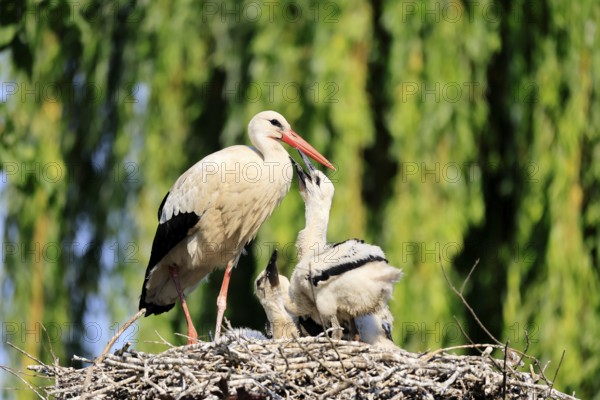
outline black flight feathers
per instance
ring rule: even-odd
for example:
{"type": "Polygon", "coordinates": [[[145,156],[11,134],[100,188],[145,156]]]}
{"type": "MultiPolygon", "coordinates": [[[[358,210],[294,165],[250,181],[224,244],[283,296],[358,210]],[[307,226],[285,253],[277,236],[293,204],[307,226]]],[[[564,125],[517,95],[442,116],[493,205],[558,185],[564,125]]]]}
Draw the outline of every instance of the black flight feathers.
{"type": "MultiPolygon", "coordinates": [[[[146,308],[146,316],[163,313],[172,309],[175,303],[167,305],[160,305],[146,302],[146,287],[151,271],[161,259],[181,241],[186,237],[189,230],[198,223],[201,217],[192,211],[187,213],[180,213],[171,217],[170,219],[158,225],[153,242],[150,259],[146,272],[139,305],[139,309],[146,308]]],[[[163,208],[170,193],[167,193],[159,208],[158,215],[159,221],[161,216],[163,208]]]]}
{"type": "Polygon", "coordinates": [[[370,255],[368,257],[345,263],[336,265],[323,271],[320,273],[310,277],[311,282],[313,286],[317,286],[319,282],[328,280],[331,277],[336,276],[360,267],[368,263],[372,262],[383,261],[387,263],[389,261],[383,257],[370,255]]]}

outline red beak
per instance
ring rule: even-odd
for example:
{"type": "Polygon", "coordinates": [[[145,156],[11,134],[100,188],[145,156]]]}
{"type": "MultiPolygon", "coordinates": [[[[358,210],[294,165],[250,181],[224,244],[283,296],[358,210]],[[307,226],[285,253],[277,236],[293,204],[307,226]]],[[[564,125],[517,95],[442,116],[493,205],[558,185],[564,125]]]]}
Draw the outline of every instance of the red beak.
{"type": "Polygon", "coordinates": [[[288,132],[283,132],[281,140],[293,147],[300,150],[313,159],[326,167],[331,169],[336,170],[334,166],[322,155],[311,145],[307,142],[295,132],[292,130],[286,131],[288,132]]]}

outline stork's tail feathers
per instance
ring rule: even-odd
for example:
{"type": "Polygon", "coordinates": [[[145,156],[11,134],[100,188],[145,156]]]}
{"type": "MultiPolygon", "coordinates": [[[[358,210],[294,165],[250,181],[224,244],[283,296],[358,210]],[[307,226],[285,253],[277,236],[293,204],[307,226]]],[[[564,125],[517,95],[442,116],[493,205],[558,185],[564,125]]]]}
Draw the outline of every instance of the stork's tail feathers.
{"type": "Polygon", "coordinates": [[[160,305],[152,303],[149,303],[144,300],[146,296],[146,289],[144,284],[141,296],[140,295],[139,310],[145,308],[146,310],[145,317],[147,317],[154,314],[157,315],[161,314],[170,310],[175,306],[175,303],[167,305],[160,305]]]}
{"type": "Polygon", "coordinates": [[[166,305],[167,306],[147,303],[140,301],[140,304],[139,309],[145,308],[146,312],[144,316],[147,317],[154,314],[157,315],[161,314],[170,310],[175,306],[175,302],[174,304],[166,305]]]}

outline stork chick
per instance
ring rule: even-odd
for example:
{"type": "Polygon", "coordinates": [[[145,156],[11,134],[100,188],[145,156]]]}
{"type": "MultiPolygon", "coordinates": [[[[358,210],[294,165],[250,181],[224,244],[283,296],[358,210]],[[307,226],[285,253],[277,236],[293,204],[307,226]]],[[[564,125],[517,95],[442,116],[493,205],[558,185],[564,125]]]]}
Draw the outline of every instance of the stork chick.
{"type": "Polygon", "coordinates": [[[391,297],[394,285],[402,276],[401,270],[389,265],[384,253],[380,247],[368,244],[361,240],[351,239],[340,243],[330,244],[326,241],[329,214],[334,193],[333,183],[327,176],[313,166],[306,156],[300,152],[308,170],[308,174],[296,163],[296,170],[299,180],[300,192],[305,204],[306,227],[298,234],[297,245],[300,260],[293,273],[290,284],[290,294],[291,304],[286,304],[289,311],[298,316],[309,316],[319,322],[321,316],[324,324],[335,328],[334,337],[341,338],[342,333],[340,320],[348,321],[384,310],[391,297]]]}
{"type": "Polygon", "coordinates": [[[357,317],[354,320],[357,332],[360,337],[361,341],[380,347],[397,348],[393,341],[391,333],[394,319],[387,305],[374,313],[357,317]]]}
{"type": "Polygon", "coordinates": [[[300,336],[296,323],[293,318],[286,309],[285,303],[290,301],[288,296],[290,284],[288,279],[283,275],[279,275],[277,267],[277,250],[274,250],[269,261],[267,268],[259,275],[255,281],[255,293],[264,309],[271,326],[271,331],[274,339],[296,337],[300,336]]]}

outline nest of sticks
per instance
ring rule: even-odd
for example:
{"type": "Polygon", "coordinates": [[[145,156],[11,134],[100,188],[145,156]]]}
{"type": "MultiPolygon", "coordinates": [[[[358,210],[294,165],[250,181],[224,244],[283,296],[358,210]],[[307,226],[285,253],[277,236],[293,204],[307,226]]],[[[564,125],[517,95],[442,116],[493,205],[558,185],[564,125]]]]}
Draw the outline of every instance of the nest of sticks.
{"type": "Polygon", "coordinates": [[[160,354],[149,354],[131,349],[127,346],[95,361],[74,357],[91,365],[84,369],[42,364],[29,366],[39,375],[49,379],[52,383],[36,389],[41,398],[74,399],[283,399],[403,399],[407,398],[444,399],[521,399],[526,398],[575,399],[554,389],[548,381],[532,372],[520,372],[505,358],[497,359],[490,356],[494,347],[501,351],[503,346],[491,345],[476,346],[482,351],[480,356],[469,356],[450,354],[445,349],[417,355],[400,349],[395,350],[383,349],[358,342],[332,340],[326,337],[311,337],[295,339],[262,340],[228,336],[216,343],[212,342],[170,348],[160,354]]]}

